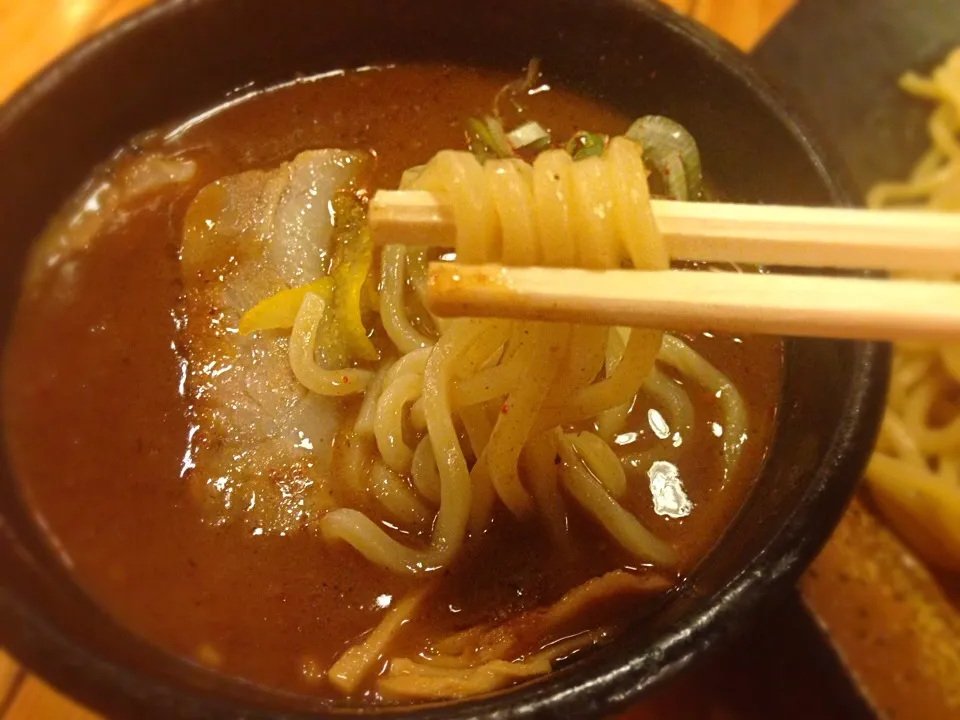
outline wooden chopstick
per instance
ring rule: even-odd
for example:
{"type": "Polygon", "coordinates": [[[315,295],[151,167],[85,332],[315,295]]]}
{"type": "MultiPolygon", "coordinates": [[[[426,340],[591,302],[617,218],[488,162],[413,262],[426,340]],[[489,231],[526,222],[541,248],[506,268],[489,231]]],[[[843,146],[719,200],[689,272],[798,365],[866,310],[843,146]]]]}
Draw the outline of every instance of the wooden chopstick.
{"type": "Polygon", "coordinates": [[[472,316],[514,318],[697,331],[705,330],[848,339],[960,341],[960,285],[943,282],[905,281],[860,278],[725,272],[552,269],[507,267],[496,265],[469,266],[451,262],[431,263],[427,299],[430,310],[440,316],[472,316]]]}
{"type": "MultiPolygon", "coordinates": [[[[960,341],[960,283],[734,272],[553,269],[463,265],[449,262],[430,264],[427,306],[438,316],[500,317],[686,330],[706,330],[854,339],[960,341]]],[[[960,274],[960,215],[914,212],[882,212],[846,209],[652,201],[653,212],[672,258],[760,265],[852,268],[960,274]]],[[[370,209],[371,233],[375,243],[454,247],[457,230],[453,211],[428,192],[380,191],[373,198],[370,209]]]]}
{"type": "MultiPolygon", "coordinates": [[[[926,212],[872,211],[853,209],[719,203],[689,203],[655,200],[651,203],[656,221],[664,237],[670,256],[677,259],[787,266],[853,268],[917,272],[960,273],[960,216],[926,212]]],[[[371,200],[369,218],[374,243],[454,247],[457,227],[451,210],[431,194],[418,191],[378,191],[371,200]]]]}

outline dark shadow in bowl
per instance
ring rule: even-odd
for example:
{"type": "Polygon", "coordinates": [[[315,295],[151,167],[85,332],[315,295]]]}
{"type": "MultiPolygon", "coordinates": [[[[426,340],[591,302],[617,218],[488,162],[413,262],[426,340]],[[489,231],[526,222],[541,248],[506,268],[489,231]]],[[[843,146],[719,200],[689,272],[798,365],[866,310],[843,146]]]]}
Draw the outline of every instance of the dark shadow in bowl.
{"type": "Polygon", "coordinates": [[[909,97],[897,87],[898,78],[909,68],[924,73],[940,63],[951,49],[960,45],[960,4],[952,0],[847,0],[829,3],[801,2],[763,41],[753,54],[761,68],[794,95],[797,103],[839,149],[861,194],[865,194],[875,182],[903,178],[930,143],[924,126],[932,105],[909,97]]]}
{"type": "MultiPolygon", "coordinates": [[[[518,70],[534,55],[569,87],[598,98],[633,116],[653,111],[677,118],[698,137],[712,180],[731,198],[762,202],[844,204],[850,200],[836,167],[732,48],[657,5],[623,0],[493,0],[476,7],[436,0],[362,0],[338,4],[282,0],[182,0],[151,9],[98,37],[63,59],[12,100],[0,114],[0,217],[4,218],[2,322],[6,336],[27,247],[53,211],[95,165],[130,136],[211,105],[233,89],[251,82],[262,86],[335,68],[403,61],[444,61],[518,70]]],[[[539,681],[490,697],[414,710],[420,718],[593,717],[618,710],[646,688],[672,674],[747,620],[760,601],[795,578],[823,543],[846,505],[872,444],[882,408],[888,358],[886,347],[873,344],[806,340],[789,342],[779,429],[771,457],[750,500],[711,557],[667,605],[605,647],[539,681]]],[[[275,693],[215,674],[160,653],[115,624],[77,589],[26,511],[5,458],[0,493],[0,638],[19,658],[57,686],[100,710],[116,716],[204,718],[300,718],[342,714],[310,698],[275,693]]]]}

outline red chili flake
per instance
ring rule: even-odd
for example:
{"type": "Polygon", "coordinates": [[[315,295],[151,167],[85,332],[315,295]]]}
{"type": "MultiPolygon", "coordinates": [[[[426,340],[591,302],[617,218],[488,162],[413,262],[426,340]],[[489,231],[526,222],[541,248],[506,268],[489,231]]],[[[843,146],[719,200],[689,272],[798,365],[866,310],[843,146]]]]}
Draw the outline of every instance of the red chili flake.
{"type": "Polygon", "coordinates": [[[506,414],[508,411],[508,407],[506,403],[504,403],[501,408],[501,412],[502,414],[506,414]]]}
{"type": "Polygon", "coordinates": [[[343,376],[342,378],[342,382],[346,384],[349,383],[349,377],[347,376],[343,376]]]}

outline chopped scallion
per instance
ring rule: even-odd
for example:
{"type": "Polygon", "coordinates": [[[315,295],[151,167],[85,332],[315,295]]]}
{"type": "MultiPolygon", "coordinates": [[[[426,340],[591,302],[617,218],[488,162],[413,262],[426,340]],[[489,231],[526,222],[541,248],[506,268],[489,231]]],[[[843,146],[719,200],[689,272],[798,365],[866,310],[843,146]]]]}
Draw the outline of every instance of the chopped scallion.
{"type": "Polygon", "coordinates": [[[598,156],[602,154],[606,144],[607,136],[586,131],[580,131],[574,135],[566,145],[566,149],[575,161],[594,156],[598,156]]]}
{"type": "Polygon", "coordinates": [[[550,143],[550,134],[537,121],[530,121],[519,126],[507,134],[507,139],[512,148],[516,149],[527,148],[535,146],[541,147],[550,143]]]}
{"type": "Polygon", "coordinates": [[[468,145],[470,150],[482,162],[492,158],[505,158],[513,156],[513,150],[501,123],[495,118],[488,116],[481,120],[473,117],[466,119],[468,145]]]}

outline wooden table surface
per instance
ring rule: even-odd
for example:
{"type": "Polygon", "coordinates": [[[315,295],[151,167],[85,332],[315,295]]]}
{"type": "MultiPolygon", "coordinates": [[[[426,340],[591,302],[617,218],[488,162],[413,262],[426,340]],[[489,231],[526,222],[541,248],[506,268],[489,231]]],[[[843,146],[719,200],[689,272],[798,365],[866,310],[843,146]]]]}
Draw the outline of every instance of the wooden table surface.
{"type": "MultiPolygon", "coordinates": [[[[0,0],[0,102],[15,90],[34,73],[60,53],[86,36],[146,5],[153,0],[0,0]]],[[[743,49],[749,49],[796,0],[663,0],[668,4],[708,25],[743,49]]],[[[0,711],[4,720],[96,720],[96,716],[57,693],[39,679],[22,671],[12,659],[0,652],[0,711]]]]}

